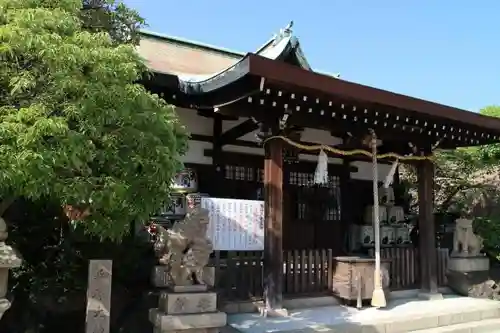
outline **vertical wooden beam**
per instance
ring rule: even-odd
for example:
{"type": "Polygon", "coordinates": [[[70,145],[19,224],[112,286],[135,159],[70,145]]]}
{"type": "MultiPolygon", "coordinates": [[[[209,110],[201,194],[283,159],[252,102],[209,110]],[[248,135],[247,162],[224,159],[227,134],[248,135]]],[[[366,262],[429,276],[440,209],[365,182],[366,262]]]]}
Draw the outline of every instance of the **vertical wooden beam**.
{"type": "MultiPolygon", "coordinates": [[[[283,221],[290,221],[293,219],[294,207],[297,203],[295,200],[292,200],[292,193],[295,193],[290,188],[289,180],[291,171],[290,168],[290,164],[283,162],[283,168],[282,166],[283,174],[282,188],[283,194],[282,217],[283,221]]],[[[282,246],[284,251],[289,250],[294,250],[293,235],[294,231],[289,229],[294,227],[289,223],[287,226],[283,225],[282,230],[282,246]]],[[[286,146],[282,143],[284,148],[286,146]]]]}
{"type": "Polygon", "coordinates": [[[354,198],[351,197],[351,192],[349,189],[351,181],[350,163],[352,159],[346,155],[343,159],[342,167],[343,165],[342,171],[340,177],[340,199],[341,221],[341,229],[343,240],[342,250],[348,252],[351,247],[350,240],[347,236],[350,232],[349,228],[352,220],[352,210],[351,203],[354,198]]]}
{"type": "MultiPolygon", "coordinates": [[[[214,189],[220,189],[219,185],[223,179],[224,175],[224,169],[222,165],[221,159],[222,153],[222,148],[219,143],[222,132],[223,118],[218,114],[214,114],[213,121],[213,126],[212,147],[213,151],[212,158],[212,163],[214,175],[214,186],[211,187],[214,189]]],[[[221,194],[217,193],[212,193],[212,195],[217,196],[221,194]]]]}
{"type": "Polygon", "coordinates": [[[282,240],[283,234],[283,153],[282,141],[278,139],[274,139],[265,143],[264,180],[265,223],[264,258],[264,294],[267,310],[282,310],[283,260],[282,240]]]}
{"type": "Polygon", "coordinates": [[[433,209],[434,211],[434,197],[433,193],[434,173],[434,166],[432,161],[425,160],[418,163],[417,169],[418,171],[418,188],[419,210],[419,246],[421,274],[421,292],[427,294],[438,294],[437,275],[437,253],[435,227],[433,209]]]}
{"type": "MultiPolygon", "coordinates": [[[[225,171],[223,167],[221,159],[222,153],[222,148],[220,144],[219,144],[223,129],[223,118],[220,114],[214,113],[213,122],[212,145],[213,152],[212,157],[213,174],[214,176],[212,185],[212,189],[217,191],[211,195],[220,196],[220,188],[219,184],[223,184],[224,174],[225,171]]],[[[215,264],[214,285],[218,286],[220,275],[220,251],[215,251],[215,264]]]]}

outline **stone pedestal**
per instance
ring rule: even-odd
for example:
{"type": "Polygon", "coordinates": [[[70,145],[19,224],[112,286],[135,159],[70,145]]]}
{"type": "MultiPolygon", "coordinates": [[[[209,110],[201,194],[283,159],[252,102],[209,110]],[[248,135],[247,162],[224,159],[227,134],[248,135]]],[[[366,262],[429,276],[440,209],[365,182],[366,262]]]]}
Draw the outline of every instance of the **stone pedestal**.
{"type": "Polygon", "coordinates": [[[448,286],[454,291],[460,295],[478,298],[487,298],[500,299],[499,291],[500,291],[495,281],[491,280],[489,276],[489,259],[484,256],[467,257],[465,256],[454,256],[449,259],[447,275],[448,286]]]}
{"type": "Polygon", "coordinates": [[[179,333],[218,333],[220,328],[225,326],[227,318],[225,313],[217,311],[217,294],[208,290],[207,286],[203,285],[197,285],[193,286],[177,286],[161,293],[158,308],[150,309],[149,318],[154,327],[154,333],[176,332],[179,333]]]}
{"type": "Polygon", "coordinates": [[[448,264],[448,270],[458,272],[467,272],[488,271],[489,269],[489,260],[486,256],[467,257],[463,256],[461,257],[450,257],[448,264]]]}

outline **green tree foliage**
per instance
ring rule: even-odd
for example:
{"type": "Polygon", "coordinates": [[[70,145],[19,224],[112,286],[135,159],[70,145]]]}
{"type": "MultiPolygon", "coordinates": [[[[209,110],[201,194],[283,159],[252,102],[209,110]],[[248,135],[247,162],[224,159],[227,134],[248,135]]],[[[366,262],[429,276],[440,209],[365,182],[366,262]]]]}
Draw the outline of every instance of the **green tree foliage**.
{"type": "MultiPolygon", "coordinates": [[[[496,257],[500,262],[500,144],[492,144],[477,148],[477,155],[479,163],[483,164],[482,174],[476,179],[488,189],[487,196],[483,195],[482,206],[483,208],[475,221],[475,225],[478,233],[484,238],[485,248],[491,256],[496,257]]],[[[493,117],[500,117],[500,106],[496,105],[491,105],[480,110],[480,114],[493,117]]]]}
{"type": "MultiPolygon", "coordinates": [[[[478,157],[478,150],[475,148],[462,148],[454,150],[438,151],[434,152],[435,173],[434,202],[436,213],[444,213],[448,212],[456,206],[458,197],[460,197],[462,191],[467,190],[472,187],[473,180],[477,172],[483,169],[484,165],[478,157]]],[[[415,209],[418,205],[417,191],[418,183],[416,172],[416,168],[412,165],[401,165],[400,170],[401,181],[410,197],[408,200],[412,209],[415,209]]]]}
{"type": "Polygon", "coordinates": [[[118,243],[108,239],[104,240],[85,233],[80,229],[73,230],[58,205],[42,199],[36,202],[20,199],[13,203],[5,215],[9,223],[9,242],[23,255],[23,266],[15,270],[9,280],[10,298],[13,299],[12,307],[0,321],[0,333],[46,333],[75,331],[84,332],[87,279],[87,270],[89,259],[109,259],[113,261],[113,297],[111,319],[111,332],[128,332],[131,326],[142,327],[138,331],[149,325],[145,311],[141,307],[150,284],[150,273],[156,262],[150,243],[129,236],[125,237],[118,243]]]}
{"type": "Polygon", "coordinates": [[[84,29],[94,32],[108,32],[115,43],[120,44],[130,43],[134,44],[138,43],[139,39],[138,29],[145,24],[144,19],[140,16],[138,12],[128,7],[122,3],[114,0],[83,0],[83,4],[80,16],[84,29]]]}
{"type": "MultiPolygon", "coordinates": [[[[137,12],[114,0],[0,0],[0,128],[0,198],[6,199],[0,205],[0,209],[9,226],[9,242],[23,255],[23,267],[14,271],[9,283],[13,305],[0,322],[0,332],[6,333],[83,331],[88,259],[98,258],[113,259],[113,307],[110,330],[117,333],[136,319],[137,309],[148,286],[151,267],[154,263],[150,245],[130,237],[122,238],[120,244],[101,237],[119,238],[127,231],[132,220],[145,218],[167,197],[170,176],[180,165],[177,161],[185,146],[186,134],[179,124],[171,107],[136,83],[145,73],[146,69],[133,48],[139,36],[136,30],[145,23],[137,12]],[[60,208],[65,204],[89,204],[92,215],[73,229],[60,208]]],[[[146,318],[138,327],[149,325],[146,318]]]]}
{"type": "Polygon", "coordinates": [[[487,116],[496,117],[500,117],[500,106],[496,105],[493,105],[482,108],[479,112],[481,114],[487,116]]]}
{"type": "MultiPolygon", "coordinates": [[[[481,147],[480,146],[479,152],[481,156],[480,157],[482,162],[489,165],[495,165],[499,164],[500,158],[500,144],[493,144],[481,147]]],[[[481,114],[493,117],[500,117],[500,106],[494,105],[483,108],[480,111],[481,114]]]]}
{"type": "Polygon", "coordinates": [[[118,239],[128,230],[130,221],[145,219],[160,207],[169,194],[170,181],[175,171],[181,167],[179,156],[184,152],[187,136],[172,107],[137,83],[146,74],[146,68],[134,48],[134,30],[140,23],[138,15],[123,5],[107,1],[86,1],[76,0],[0,0],[0,192],[3,198],[23,197],[32,200],[44,198],[75,207],[89,207],[91,213],[84,221],[85,229],[96,235],[118,239]]]}
{"type": "MultiPolygon", "coordinates": [[[[451,213],[464,216],[474,217],[476,230],[485,240],[485,249],[493,257],[500,259],[500,144],[492,144],[479,147],[470,147],[453,150],[435,152],[435,212],[443,214],[451,213]]],[[[417,181],[415,171],[412,167],[406,166],[402,169],[402,179],[408,190],[412,194],[414,207],[417,201],[416,192],[417,181]]],[[[480,113],[487,116],[500,117],[500,106],[493,105],[483,108],[480,113]]]]}

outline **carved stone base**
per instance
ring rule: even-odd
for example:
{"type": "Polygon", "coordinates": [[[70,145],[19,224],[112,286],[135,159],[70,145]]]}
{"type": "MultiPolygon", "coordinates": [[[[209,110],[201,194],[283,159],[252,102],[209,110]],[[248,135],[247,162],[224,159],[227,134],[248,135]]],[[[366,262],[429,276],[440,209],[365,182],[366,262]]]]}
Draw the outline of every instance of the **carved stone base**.
{"type": "Polygon", "coordinates": [[[167,314],[162,312],[157,309],[151,309],[150,312],[149,318],[155,329],[155,332],[169,333],[174,332],[211,332],[216,331],[220,328],[225,326],[227,322],[227,317],[226,313],[220,312],[203,313],[183,314],[167,314]]]}
{"type": "Polygon", "coordinates": [[[167,314],[173,315],[176,314],[188,314],[212,312],[217,312],[217,296],[215,292],[185,293],[176,293],[162,292],[160,296],[159,305],[159,310],[167,314]]]}
{"type": "Polygon", "coordinates": [[[482,256],[477,256],[475,257],[450,257],[448,264],[448,270],[452,271],[461,272],[466,272],[489,271],[489,258],[482,256]]]}
{"type": "Polygon", "coordinates": [[[186,292],[172,292],[166,291],[161,293],[158,308],[150,309],[149,318],[154,327],[154,333],[166,332],[201,333],[217,333],[221,327],[225,327],[227,320],[226,313],[217,311],[217,293],[208,291],[194,292],[191,287],[204,287],[205,286],[194,286],[180,287],[186,292]]]}

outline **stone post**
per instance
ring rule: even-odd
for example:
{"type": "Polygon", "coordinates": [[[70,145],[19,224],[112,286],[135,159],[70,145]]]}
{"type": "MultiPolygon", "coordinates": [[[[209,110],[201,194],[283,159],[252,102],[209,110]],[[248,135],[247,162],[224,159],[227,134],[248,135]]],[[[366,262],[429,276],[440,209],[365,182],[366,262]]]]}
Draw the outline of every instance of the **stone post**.
{"type": "Polygon", "coordinates": [[[5,221],[0,216],[0,320],[4,313],[10,308],[11,304],[6,298],[8,287],[8,278],[10,269],[20,267],[22,263],[22,259],[15,249],[5,243],[8,236],[7,227],[5,221]]]}
{"type": "Polygon", "coordinates": [[[86,319],[86,333],[109,333],[110,329],[111,294],[112,282],[112,260],[90,260],[88,276],[87,302],[86,319]]]}

